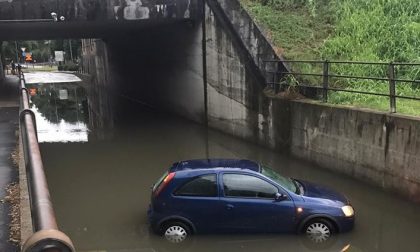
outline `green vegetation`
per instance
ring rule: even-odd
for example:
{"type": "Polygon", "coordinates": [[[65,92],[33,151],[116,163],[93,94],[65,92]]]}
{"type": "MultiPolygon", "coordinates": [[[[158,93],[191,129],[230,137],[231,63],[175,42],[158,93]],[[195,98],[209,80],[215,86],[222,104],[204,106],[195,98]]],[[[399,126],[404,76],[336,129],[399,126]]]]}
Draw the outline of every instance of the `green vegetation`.
{"type": "MultiPolygon", "coordinates": [[[[302,0],[240,0],[243,4],[258,23],[268,30],[266,31],[278,49],[287,59],[318,59],[320,54],[319,49],[323,45],[324,41],[333,31],[334,16],[331,8],[323,7],[326,5],[320,5],[319,8],[312,5],[314,1],[302,0]]],[[[331,2],[324,0],[320,2],[331,2]]]]}
{"type": "Polygon", "coordinates": [[[79,69],[79,65],[71,62],[67,62],[66,64],[59,65],[58,68],[59,71],[78,71],[79,69]]]}
{"type": "Polygon", "coordinates": [[[21,48],[25,48],[25,51],[32,53],[32,59],[38,63],[50,62],[54,57],[54,51],[65,51],[65,61],[71,61],[73,55],[73,60],[77,60],[81,55],[81,40],[39,40],[37,41],[8,41],[0,42],[0,53],[3,64],[9,64],[12,60],[16,62],[18,57],[20,63],[24,63],[24,58],[22,55],[21,48]]]}
{"type": "MultiPolygon", "coordinates": [[[[54,84],[28,85],[29,89],[33,88],[38,90],[44,90],[47,92],[40,92],[35,96],[31,96],[31,106],[35,105],[43,116],[49,121],[53,123],[59,123],[63,119],[68,122],[75,123],[80,121],[80,114],[84,117],[88,116],[88,113],[83,112],[84,108],[79,106],[78,104],[87,104],[86,100],[87,94],[84,88],[75,84],[68,84],[64,83],[60,84],[54,84]],[[67,90],[68,94],[68,99],[62,100],[59,97],[59,90],[67,90]],[[54,103],[54,106],[50,105],[54,103]]],[[[85,122],[86,118],[84,118],[85,122]]]]}
{"type": "MultiPolygon", "coordinates": [[[[267,29],[274,43],[280,50],[286,59],[321,59],[351,61],[388,62],[420,62],[420,4],[418,0],[241,0],[244,6],[261,26],[267,29]]],[[[389,111],[389,98],[374,96],[341,92],[329,92],[329,102],[334,103],[352,105],[389,111]]],[[[331,66],[331,73],[344,75],[377,77],[386,78],[388,73],[388,66],[374,66],[335,64],[331,66]]],[[[347,80],[332,78],[330,85],[335,87],[389,94],[388,81],[354,80],[347,80]]],[[[420,66],[398,66],[396,69],[397,79],[420,80],[420,66]]],[[[420,115],[420,102],[408,100],[399,99],[397,103],[397,112],[420,115]]],[[[420,85],[400,82],[397,85],[397,95],[420,97],[420,85]]],[[[293,71],[322,73],[322,66],[311,64],[292,64],[293,71]]],[[[300,83],[319,85],[321,80],[317,78],[298,78],[300,83]]]]}

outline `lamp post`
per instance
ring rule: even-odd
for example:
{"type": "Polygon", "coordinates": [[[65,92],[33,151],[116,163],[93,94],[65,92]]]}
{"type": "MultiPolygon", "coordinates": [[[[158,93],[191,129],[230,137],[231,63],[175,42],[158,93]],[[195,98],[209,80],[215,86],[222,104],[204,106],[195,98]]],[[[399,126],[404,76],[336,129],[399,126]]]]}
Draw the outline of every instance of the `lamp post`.
{"type": "Polygon", "coordinates": [[[21,61],[23,62],[18,62],[24,64],[26,60],[25,58],[26,56],[26,48],[24,47],[19,48],[21,49],[21,55],[20,53],[21,57],[21,61]]]}
{"type": "Polygon", "coordinates": [[[52,11],[51,16],[54,22],[57,22],[58,20],[58,18],[57,13],[53,12],[52,11]]]}
{"type": "Polygon", "coordinates": [[[18,44],[16,40],[15,42],[15,49],[16,59],[16,63],[20,62],[19,61],[19,58],[18,53],[19,55],[18,50],[18,44]]]}
{"type": "Polygon", "coordinates": [[[74,62],[73,55],[72,46],[71,39],[69,39],[69,45],[70,53],[71,61],[74,62]]]}

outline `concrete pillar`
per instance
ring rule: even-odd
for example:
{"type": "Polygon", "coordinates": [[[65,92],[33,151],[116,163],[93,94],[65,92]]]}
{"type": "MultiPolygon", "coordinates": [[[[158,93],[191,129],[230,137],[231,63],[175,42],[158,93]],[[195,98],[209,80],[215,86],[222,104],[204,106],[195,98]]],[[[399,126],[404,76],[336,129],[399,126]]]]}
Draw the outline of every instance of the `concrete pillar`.
{"type": "Polygon", "coordinates": [[[0,54],[0,86],[2,86],[4,82],[5,77],[5,73],[2,60],[1,60],[2,58],[0,54]]]}

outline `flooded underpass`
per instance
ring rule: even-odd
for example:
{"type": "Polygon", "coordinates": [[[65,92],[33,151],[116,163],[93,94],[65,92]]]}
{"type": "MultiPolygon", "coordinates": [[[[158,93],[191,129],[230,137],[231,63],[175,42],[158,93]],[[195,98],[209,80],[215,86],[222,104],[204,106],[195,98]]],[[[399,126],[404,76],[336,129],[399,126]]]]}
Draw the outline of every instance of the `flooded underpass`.
{"type": "Polygon", "coordinates": [[[395,196],[345,176],[341,176],[259,146],[232,137],[180,118],[131,103],[117,114],[126,114],[114,128],[99,132],[89,128],[88,97],[82,84],[45,84],[32,92],[32,105],[37,114],[37,121],[42,121],[38,128],[42,154],[52,197],[60,229],[71,237],[78,251],[315,251],[393,251],[418,251],[420,246],[417,230],[420,223],[420,206],[410,203],[395,196]],[[187,244],[179,246],[169,244],[149,231],[147,220],[147,211],[150,198],[152,184],[176,161],[198,158],[243,158],[259,161],[272,167],[283,175],[308,180],[329,186],[346,194],[350,199],[356,210],[356,227],[351,233],[338,235],[331,241],[321,246],[314,246],[306,239],[292,235],[217,235],[197,236],[187,244]],[[130,108],[130,113],[124,113],[130,108]]]}

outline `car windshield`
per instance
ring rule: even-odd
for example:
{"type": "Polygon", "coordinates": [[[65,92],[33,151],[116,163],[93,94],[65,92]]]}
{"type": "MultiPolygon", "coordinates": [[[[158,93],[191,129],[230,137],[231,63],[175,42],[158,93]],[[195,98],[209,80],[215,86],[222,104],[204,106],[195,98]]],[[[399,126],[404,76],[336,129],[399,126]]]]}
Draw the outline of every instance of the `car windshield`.
{"type": "Polygon", "coordinates": [[[261,166],[261,173],[279,184],[288,190],[299,194],[299,188],[296,184],[291,178],[285,177],[284,177],[276,172],[270,168],[266,166],[261,166]]]}

